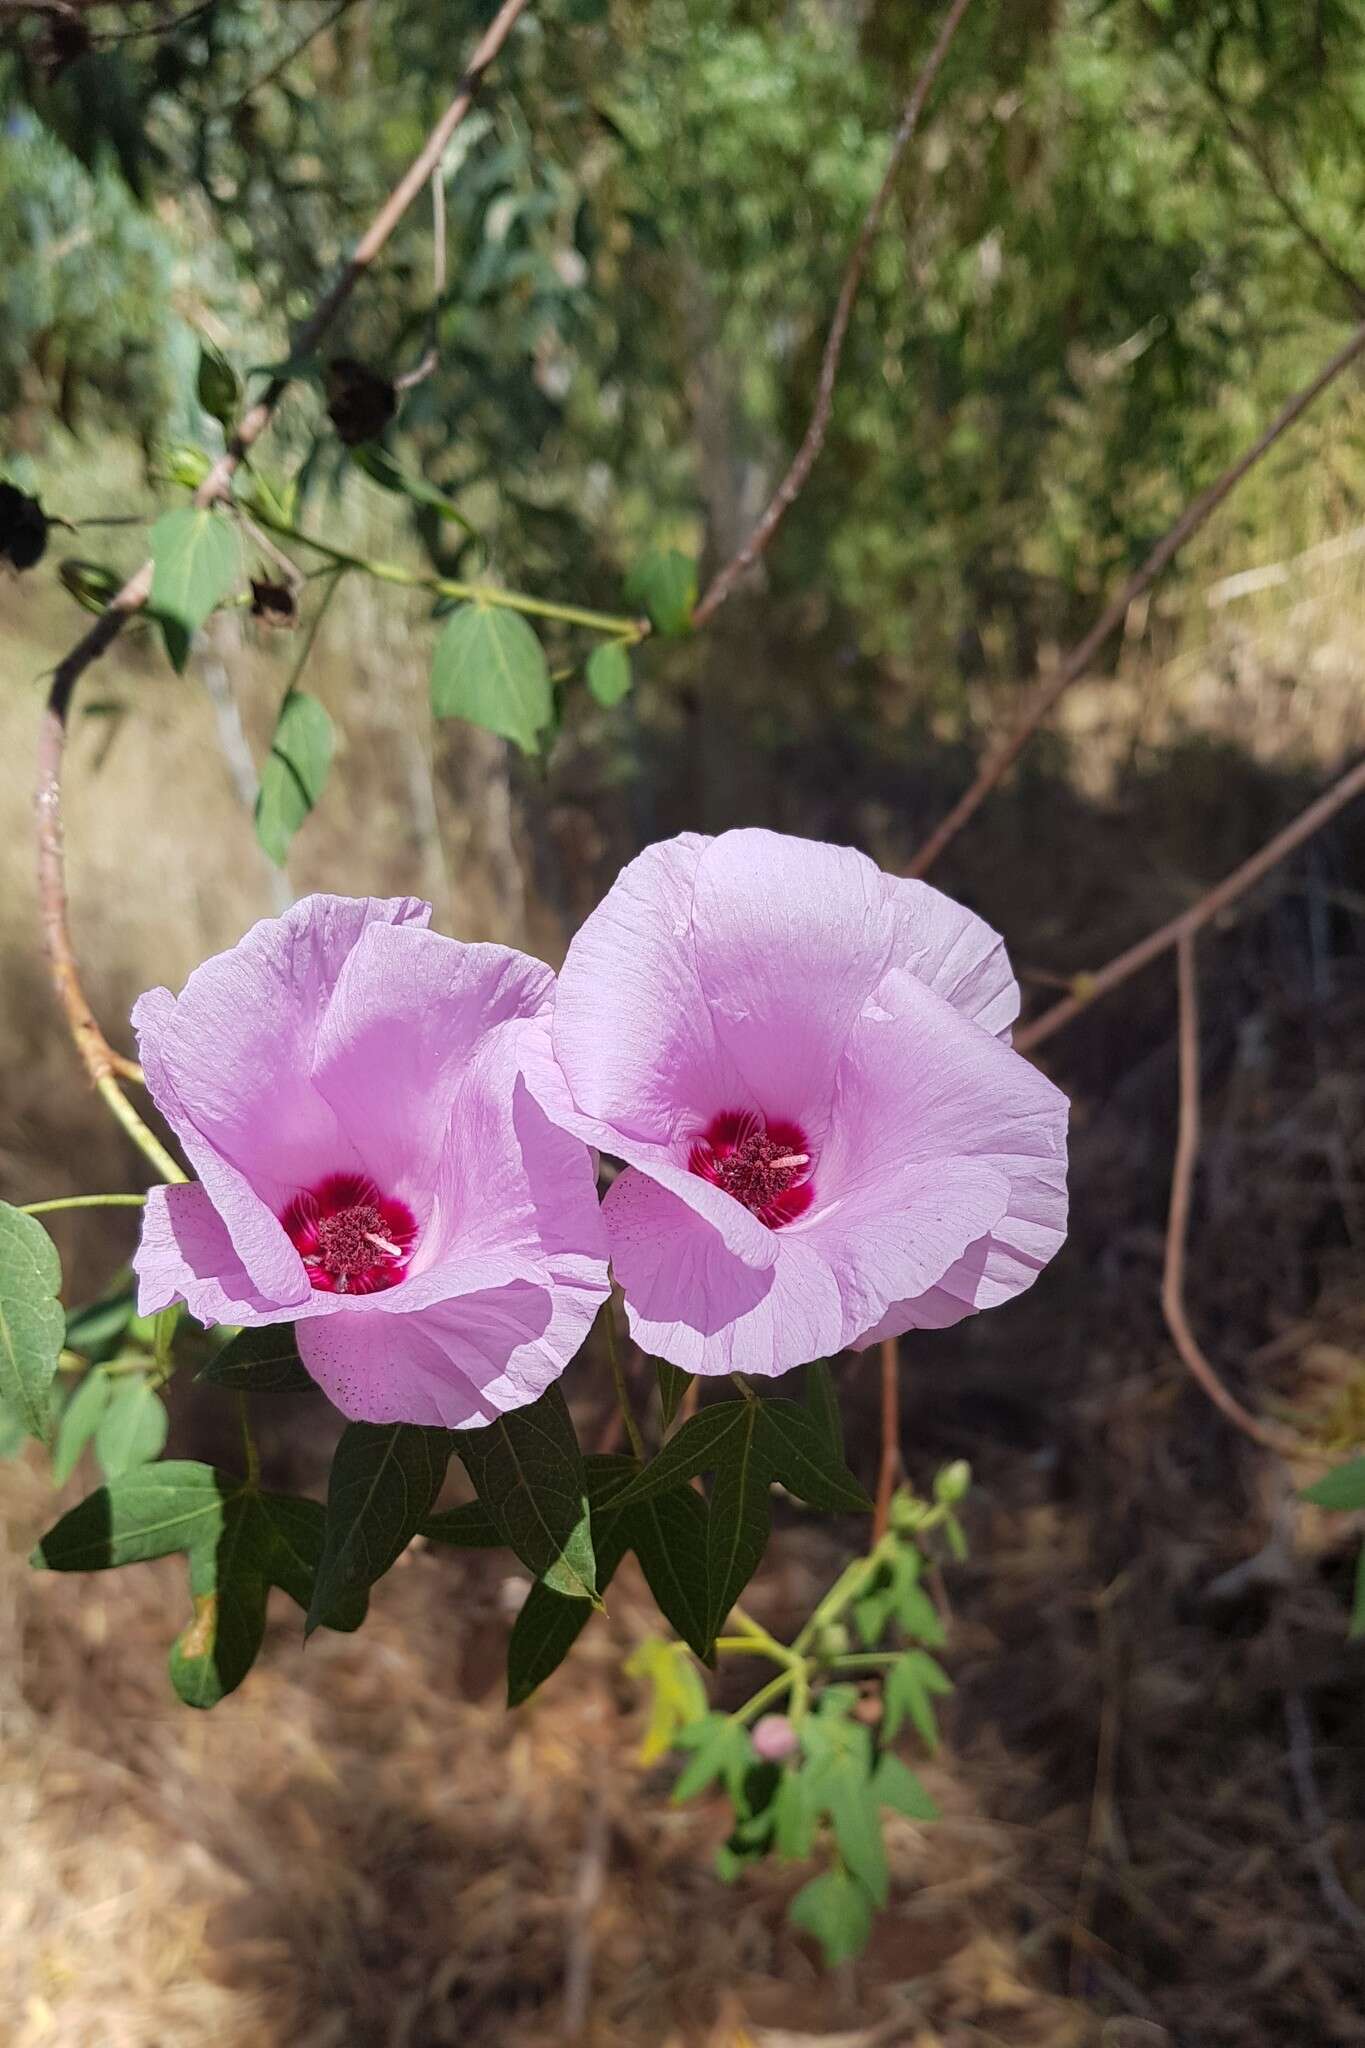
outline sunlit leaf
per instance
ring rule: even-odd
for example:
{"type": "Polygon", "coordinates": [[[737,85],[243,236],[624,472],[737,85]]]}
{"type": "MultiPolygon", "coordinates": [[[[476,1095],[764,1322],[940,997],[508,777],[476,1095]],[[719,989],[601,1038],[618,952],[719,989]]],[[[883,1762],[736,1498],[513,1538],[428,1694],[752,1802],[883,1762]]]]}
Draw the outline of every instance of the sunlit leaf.
{"type": "Polygon", "coordinates": [[[282,705],[261,775],[255,815],[257,839],[271,860],[282,867],[294,836],[322,796],[334,751],[334,731],[328,712],[316,698],[300,690],[290,690],[282,705]]]}
{"type": "Polygon", "coordinates": [[[65,1317],[58,1298],[62,1269],[55,1246],[41,1223],[7,1204],[0,1203],[0,1405],[33,1435],[48,1443],[53,1433],[52,1389],[65,1336],[65,1317]]]}
{"type": "Polygon", "coordinates": [[[153,579],[149,607],[161,625],[170,659],[178,671],[186,666],[194,634],[213,611],[231,595],[242,573],[238,538],[226,515],[215,510],[187,508],[165,514],[151,528],[150,541],[153,564],[153,579]]]}
{"type": "Polygon", "coordinates": [[[539,751],[540,736],[553,720],[553,695],[547,662],[539,640],[523,618],[509,609],[468,603],[452,613],[436,646],[431,680],[432,708],[437,717],[460,717],[515,742],[528,755],[539,751]]]}

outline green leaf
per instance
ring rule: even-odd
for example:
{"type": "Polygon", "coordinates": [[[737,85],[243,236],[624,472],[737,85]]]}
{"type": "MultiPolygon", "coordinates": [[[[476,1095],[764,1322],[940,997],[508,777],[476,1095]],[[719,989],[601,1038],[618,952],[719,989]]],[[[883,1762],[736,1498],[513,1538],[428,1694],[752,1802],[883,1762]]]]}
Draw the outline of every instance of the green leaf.
{"type": "Polygon", "coordinates": [[[884,1687],[881,1735],[883,1742],[891,1743],[907,1716],[930,1750],[937,1748],[939,1737],[932,1697],[952,1692],[952,1682],[935,1659],[923,1650],[913,1649],[904,1653],[888,1670],[884,1687]]]}
{"type": "Polygon", "coordinates": [[[283,866],[294,836],[321,798],[330,768],[334,746],[333,724],[322,703],[306,692],[291,689],[282,705],[262,773],[255,811],[256,837],[274,864],[283,866]]]}
{"type": "Polygon", "coordinates": [[[483,1428],[457,1432],[452,1440],[478,1497],[517,1556],[549,1589],[578,1599],[595,1600],[596,1584],[585,1469],[570,1416],[557,1383],[533,1404],[500,1417],[483,1428]]]}
{"type": "Polygon", "coordinates": [[[236,372],[223,354],[209,341],[201,337],[196,387],[199,405],[227,430],[231,426],[241,399],[242,388],[236,372]]]}
{"type": "Polygon", "coordinates": [[[899,1587],[896,1608],[897,1617],[906,1634],[934,1647],[941,1647],[947,1640],[946,1630],[933,1602],[920,1586],[908,1582],[899,1587]]]}
{"type": "Polygon", "coordinates": [[[623,700],[633,686],[630,662],[625,646],[618,642],[604,642],[595,648],[587,660],[586,681],[591,696],[603,708],[610,709],[623,700]]]}
{"type": "Polygon", "coordinates": [[[101,1363],[111,1357],[128,1328],[135,1312],[135,1299],[130,1276],[125,1270],[104,1294],[92,1303],[68,1311],[66,1321],[66,1346],[94,1363],[101,1363]]]}
{"type": "Polygon", "coordinates": [[[99,1423],[110,1398],[111,1384],[106,1374],[96,1368],[86,1373],[64,1408],[58,1427],[52,1465],[52,1478],[55,1488],[66,1483],[99,1423]]]}
{"type": "Polygon", "coordinates": [[[753,1429],[748,1411],[756,1405],[747,1401],[722,1401],[700,1409],[614,1499],[612,1504],[623,1507],[673,1489],[705,1471],[714,1470],[753,1429]]]}
{"type": "Polygon", "coordinates": [[[0,1403],[30,1434],[48,1443],[53,1436],[52,1389],[65,1336],[65,1317],[58,1298],[61,1282],[60,1262],[53,1242],[41,1224],[8,1204],[0,1203],[0,1403]]]}
{"type": "Polygon", "coordinates": [[[457,1548],[500,1548],[505,1546],[506,1539],[484,1505],[476,1500],[428,1517],[421,1525],[420,1532],[427,1540],[457,1548]]]}
{"type": "Polygon", "coordinates": [[[221,1531],[225,1500],[234,1497],[243,1483],[204,1464],[187,1461],[164,1461],[137,1468],[93,1494],[62,1517],[38,1544],[31,1560],[35,1567],[61,1571],[81,1571],[107,1569],[213,1545],[221,1531]]]}
{"type": "Polygon", "coordinates": [[[553,721],[553,692],[543,648],[525,620],[512,610],[470,603],[457,609],[448,621],[436,647],[432,673],[432,708],[437,717],[461,717],[513,741],[528,755],[539,751],[541,733],[553,721]]]}
{"type": "Polygon", "coordinates": [[[686,1730],[708,1718],[708,1705],[705,1692],[685,1648],[680,1644],[647,1637],[632,1654],[625,1666],[626,1675],[644,1680],[650,1686],[650,1702],[646,1733],[638,1756],[641,1764],[651,1765],[677,1745],[686,1730]]]}
{"type": "Polygon", "coordinates": [[[28,1433],[23,1424],[4,1409],[0,1407],[0,1461],[8,1460],[16,1455],[28,1440],[28,1433]]]}
{"type": "Polygon", "coordinates": [[[656,1362],[656,1368],[662,1421],[665,1432],[671,1427],[686,1392],[692,1381],[692,1374],[661,1360],[656,1362]]]}
{"type": "Polygon", "coordinates": [[[447,1432],[404,1424],[373,1424],[349,1423],[338,1444],[329,1479],[324,1542],[304,1633],[310,1633],[345,1595],[370,1587],[388,1570],[429,1515],[445,1474],[452,1439],[447,1432]]]}
{"type": "Polygon", "coordinates": [[[106,1479],[113,1481],[137,1466],[149,1464],[159,1456],[168,1435],[168,1419],[164,1402],[145,1377],[130,1375],[112,1386],[110,1396],[94,1434],[95,1454],[106,1479]]]}
{"type": "Polygon", "coordinates": [[[857,1957],[866,1945],[872,1926],[872,1903],[862,1886],[845,1870],[832,1870],[811,1880],[793,1899],[788,1910],[792,1923],[815,1936],[822,1946],[826,1963],[831,1967],[857,1957]]]}
{"type": "Polygon", "coordinates": [[[757,1401],[744,1401],[740,1428],[727,1442],[727,1455],[716,1467],[710,1499],[707,1539],[709,1637],[715,1637],[764,1556],[771,1529],[771,1467],[764,1453],[761,1407],[757,1401]]]}
{"type": "Polygon", "coordinates": [[[400,495],[435,512],[441,519],[457,526],[468,535],[475,536],[475,528],[449,497],[420,476],[403,470],[383,446],[376,442],[361,442],[349,448],[350,459],[368,478],[385,490],[400,495]]]}
{"type": "Polygon", "coordinates": [[[160,622],[170,658],[177,671],[184,671],[195,631],[232,592],[241,574],[240,552],[237,537],[226,516],[215,511],[188,508],[165,514],[151,528],[150,540],[153,563],[153,580],[149,608],[160,622]]]}
{"type": "Polygon", "coordinates": [[[195,1379],[244,1393],[297,1392],[317,1391],[316,1382],[310,1377],[299,1356],[294,1325],[287,1324],[244,1330],[214,1352],[197,1373],[195,1379]]]}
{"type": "Polygon", "coordinates": [[[806,1369],[804,1389],[805,1407],[812,1423],[824,1441],[830,1457],[840,1465],[844,1464],[844,1436],[841,1413],[832,1372],[827,1360],[816,1360],[806,1369]]]}
{"type": "Polygon", "coordinates": [[[939,1809],[918,1778],[898,1757],[884,1753],[879,1760],[872,1781],[873,1795],[880,1806],[888,1807],[913,1820],[929,1823],[939,1818],[939,1809]]]}
{"type": "Polygon", "coordinates": [[[634,566],[625,583],[625,593],[629,602],[642,606],[658,633],[669,636],[683,635],[690,630],[692,613],[697,597],[696,565],[678,550],[650,551],[634,566]]]}
{"type": "MultiPolygon", "coordinates": [[[[521,1705],[567,1656],[595,1609],[582,1599],[551,1591],[542,1581],[536,1581],[523,1604],[508,1643],[508,1706],[521,1705]]],[[[619,1486],[623,1472],[634,1470],[634,1459],[620,1454],[598,1454],[584,1461],[588,1496],[592,1506],[592,1535],[599,1588],[605,1592],[628,1547],[625,1518],[599,1505],[603,1496],[619,1486]]],[[[486,1521],[496,1543],[504,1541],[489,1517],[486,1521]]],[[[473,1508],[486,1515],[480,1503],[473,1508]]]]}
{"type": "Polygon", "coordinates": [[[1333,1510],[1352,1510],[1365,1508],[1365,1456],[1337,1467],[1312,1485],[1302,1490],[1301,1498],[1323,1508],[1333,1510]]]}
{"type": "Polygon", "coordinates": [[[821,1784],[840,1853],[846,1865],[878,1906],[885,1905],[889,1886],[887,1863],[878,1801],[865,1760],[852,1754],[840,1759],[821,1784]]]}
{"type": "Polygon", "coordinates": [[[649,1589],[665,1619],[697,1656],[707,1663],[713,1659],[714,1630],[710,1626],[708,1599],[708,1508],[700,1494],[686,1486],[630,1508],[622,1512],[627,1541],[638,1559],[649,1589]]]}
{"type": "Polygon", "coordinates": [[[760,1416],[759,1427],[762,1452],[773,1473],[794,1494],[811,1505],[829,1511],[868,1512],[874,1504],[838,1454],[832,1454],[827,1437],[801,1405],[785,1399],[764,1399],[757,1404],[760,1416]]]}
{"type": "Polygon", "coordinates": [[[774,1845],[780,1858],[791,1861],[802,1861],[812,1853],[823,1808],[815,1790],[815,1777],[807,1769],[788,1767],[783,1772],[774,1803],[775,1807],[774,1845]]]}
{"type": "Polygon", "coordinates": [[[683,1803],[721,1777],[736,1802],[740,1799],[744,1777],[755,1760],[748,1729],[725,1714],[712,1713],[679,1729],[676,1745],[694,1751],[692,1759],[679,1776],[671,1795],[673,1804],[683,1803]]]}

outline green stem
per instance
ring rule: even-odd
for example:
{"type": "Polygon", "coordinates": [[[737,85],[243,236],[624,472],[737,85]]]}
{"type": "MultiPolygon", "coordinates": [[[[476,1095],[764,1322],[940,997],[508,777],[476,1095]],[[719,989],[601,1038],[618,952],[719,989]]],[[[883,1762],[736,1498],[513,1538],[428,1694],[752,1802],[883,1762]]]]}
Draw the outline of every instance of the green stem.
{"type": "Polygon", "coordinates": [[[246,1484],[250,1489],[259,1486],[260,1472],[259,1454],[250,1423],[248,1396],[240,1391],[237,1396],[239,1420],[241,1428],[246,1469],[246,1484]]]}
{"type": "Polygon", "coordinates": [[[817,1606],[792,1646],[794,1653],[803,1653],[822,1628],[836,1621],[861,1594],[891,1553],[897,1538],[888,1532],[867,1556],[853,1561],[839,1577],[824,1598],[817,1606]]]}
{"type": "Polygon", "coordinates": [[[794,1686],[798,1675],[796,1669],[788,1668],[779,1672],[741,1707],[729,1716],[731,1722],[743,1725],[755,1718],[769,1705],[794,1686]]]}
{"type": "Polygon", "coordinates": [[[162,1385],[169,1379],[174,1369],[172,1350],[175,1331],[181,1315],[181,1304],[173,1303],[157,1314],[154,1323],[153,1354],[155,1374],[155,1384],[162,1385]]]}
{"type": "Polygon", "coordinates": [[[828,1660],[826,1668],[830,1670],[858,1670],[889,1666],[897,1661],[900,1653],[856,1653],[838,1656],[828,1660]]]}
{"type": "Polygon", "coordinates": [[[117,1193],[113,1194],[85,1195],[51,1199],[21,1206],[21,1214],[38,1215],[66,1210],[111,1207],[143,1207],[146,1201],[145,1194],[117,1193]]]}
{"type": "Polygon", "coordinates": [[[172,1157],[132,1106],[113,1076],[105,1075],[97,1082],[97,1090],[116,1119],[165,1182],[183,1185],[189,1178],[172,1157]]]}
{"type": "Polygon", "coordinates": [[[749,1654],[761,1654],[789,1668],[801,1661],[794,1650],[783,1644],[740,1606],[736,1604],[731,1610],[730,1619],[742,1632],[741,1636],[723,1638],[724,1642],[742,1644],[749,1654]]]}
{"type": "Polygon", "coordinates": [[[504,609],[580,627],[633,644],[644,638],[648,628],[645,622],[629,616],[608,614],[555,602],[488,584],[477,584],[422,574],[394,563],[362,557],[336,547],[266,515],[259,507],[253,507],[253,516],[271,531],[317,551],[342,569],[353,569],[379,580],[406,587],[423,589],[460,600],[504,609]]]}
{"type": "Polygon", "coordinates": [[[616,1337],[614,1296],[609,1295],[602,1311],[611,1371],[618,1405],[633,1453],[638,1462],[644,1463],[646,1458],[645,1445],[633,1412],[616,1337]]]}

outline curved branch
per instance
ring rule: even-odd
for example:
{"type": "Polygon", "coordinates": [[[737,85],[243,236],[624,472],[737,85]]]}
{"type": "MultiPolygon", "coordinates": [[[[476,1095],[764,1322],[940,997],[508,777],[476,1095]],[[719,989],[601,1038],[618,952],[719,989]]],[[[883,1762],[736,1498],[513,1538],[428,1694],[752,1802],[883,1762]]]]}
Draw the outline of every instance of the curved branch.
{"type": "Polygon", "coordinates": [[[824,444],[832,412],[834,390],[855,299],[906,148],[915,133],[927,98],[971,0],[954,0],[908,101],[894,137],[884,178],[869,207],[844,275],[832,323],[825,343],[814,409],[799,450],[754,528],[734,557],[715,575],[693,612],[693,627],[705,626],[768,546],[781,521],[804,486],[824,444]]]}
{"type": "Polygon", "coordinates": [[[1291,1432],[1256,1418],[1230,1393],[1197,1342],[1189,1322],[1184,1296],[1185,1266],[1193,1183],[1200,1141],[1199,1020],[1193,931],[1182,932],[1177,945],[1179,1004],[1179,1118],[1167,1230],[1161,1304],[1166,1323],[1183,1363],[1204,1392],[1234,1426],[1259,1445],[1288,1457],[1320,1454],[1315,1447],[1291,1432]]]}
{"type": "Polygon", "coordinates": [[[1365,760],[1360,761],[1228,877],[1205,893],[1191,908],[1153,932],[1093,974],[1076,977],[1077,990],[1014,1035],[1015,1049],[1027,1054],[1075,1018],[1081,1010],[1116,987],[1164,953],[1198,931],[1250,889],[1355,798],[1365,793],[1365,760]]]}
{"type": "Polygon", "coordinates": [[[1279,439],[1365,350],[1365,326],[1363,322],[1315,377],[1283,406],[1257,440],[1211,485],[1194,499],[1111,601],[1087,635],[1064,660],[1057,671],[1038,687],[1015,730],[987,755],[970,786],[928,838],[908,868],[911,876],[922,876],[967,823],[1012,765],[1063,694],[1087,669],[1113,633],[1123,624],[1131,605],[1151,587],[1179,551],[1279,439]]]}
{"type": "MultiPolygon", "coordinates": [[[[92,1080],[148,1158],[168,1179],[184,1177],[120,1090],[114,1075],[137,1077],[139,1070],[109,1045],[84,994],[69,933],[61,809],[61,779],[70,704],[82,674],[107,651],[127,623],[146,607],[152,590],[153,565],[149,560],[126,582],[100,617],[54,671],[40,732],[36,799],[40,914],[53,983],[76,1047],[92,1080]]],[[[506,40],[528,0],[505,0],[476,48],[453,99],[339,273],[293,339],[294,357],[311,354],[436,168],[454,132],[470,110],[482,76],[506,40]]],[[[244,457],[267,428],[290,380],[284,374],[273,377],[261,398],[243,416],[229,444],[196,492],[194,503],[203,510],[225,496],[244,457]]]]}

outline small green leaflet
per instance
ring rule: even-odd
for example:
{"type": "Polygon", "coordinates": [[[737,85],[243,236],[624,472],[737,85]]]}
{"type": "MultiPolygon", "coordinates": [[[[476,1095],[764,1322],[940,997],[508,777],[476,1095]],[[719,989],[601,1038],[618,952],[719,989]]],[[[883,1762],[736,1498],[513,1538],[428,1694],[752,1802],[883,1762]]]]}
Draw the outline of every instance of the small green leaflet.
{"type": "Polygon", "coordinates": [[[465,604],[452,613],[437,644],[432,668],[431,691],[433,713],[439,717],[461,717],[514,742],[528,755],[540,751],[540,735],[554,720],[553,694],[546,657],[536,635],[517,612],[483,604],[465,604]]]}
{"type": "Polygon", "coordinates": [[[892,1743],[907,1716],[930,1750],[937,1748],[939,1738],[933,1698],[953,1691],[952,1682],[939,1664],[926,1650],[913,1649],[905,1652],[888,1670],[884,1687],[881,1738],[884,1743],[892,1743]]]}
{"type": "Polygon", "coordinates": [[[656,1366],[662,1424],[666,1432],[671,1427],[686,1392],[692,1381],[691,1374],[660,1359],[656,1366]]]}
{"type": "Polygon", "coordinates": [[[54,1244],[41,1223],[8,1204],[0,1203],[0,1405],[31,1435],[50,1443],[53,1429],[52,1389],[65,1336],[66,1319],[58,1298],[61,1284],[60,1262],[54,1244]]]}
{"type": "Polygon", "coordinates": [[[626,1675],[646,1682],[650,1688],[650,1702],[645,1736],[638,1756],[641,1763],[647,1766],[656,1762],[675,1746],[683,1730],[707,1716],[708,1705],[704,1688],[683,1645],[649,1637],[632,1654],[625,1666],[626,1675]]]}
{"type": "Polygon", "coordinates": [[[744,1401],[742,1422],[729,1441],[729,1455],[715,1467],[711,1493],[707,1551],[708,1606],[707,1617],[708,1636],[712,1641],[757,1568],[767,1548],[772,1522],[771,1482],[773,1470],[765,1454],[759,1403],[744,1401]]]}
{"type": "Polygon", "coordinates": [[[625,698],[632,686],[631,665],[625,646],[619,642],[604,642],[592,651],[586,666],[586,680],[591,697],[605,709],[611,709],[625,698]]]}
{"type": "Polygon", "coordinates": [[[323,1539],[305,1632],[310,1634],[340,1602],[367,1589],[389,1569],[429,1514],[443,1481],[453,1438],[445,1431],[404,1424],[350,1423],[341,1435],[330,1472],[323,1539]]]}
{"type": "Polygon", "coordinates": [[[159,1394],[143,1375],[130,1375],[111,1383],[111,1392],[94,1432],[94,1452],[105,1478],[112,1481],[136,1466],[147,1464],[156,1459],[164,1447],[168,1431],[167,1411],[159,1394]]]}
{"type": "Polygon", "coordinates": [[[741,1803],[744,1777],[756,1761],[748,1729],[725,1714],[712,1713],[679,1729],[676,1746],[693,1751],[692,1758],[680,1775],[671,1794],[673,1803],[680,1804],[704,1790],[718,1779],[722,1780],[736,1805],[741,1803]]]}
{"type": "Polygon", "coordinates": [[[256,836],[270,859],[278,866],[283,866],[294,836],[321,798],[335,749],[332,720],[320,702],[308,693],[294,688],[284,699],[261,776],[255,811],[256,836]]]}
{"type": "Polygon", "coordinates": [[[836,1869],[818,1876],[801,1889],[788,1908],[792,1923],[815,1936],[822,1946],[826,1963],[831,1967],[856,1957],[864,1949],[871,1931],[873,1903],[866,1891],[848,1871],[836,1869]]]}
{"type": "Polygon", "coordinates": [[[296,1392],[316,1391],[316,1386],[298,1355],[294,1324],[287,1324],[244,1330],[218,1349],[197,1372],[195,1379],[245,1393],[296,1392]]]}
{"type": "Polygon", "coordinates": [[[1365,1508],[1365,1457],[1361,1457],[1335,1468],[1314,1484],[1302,1490],[1301,1498],[1324,1509],[1345,1511],[1365,1508]]]}
{"type": "Polygon", "coordinates": [[[351,461],[372,481],[386,491],[406,496],[412,501],[433,511],[443,520],[457,526],[467,534],[473,536],[476,530],[450,498],[421,477],[402,470],[385,448],[377,442],[362,442],[349,449],[351,461]]]}
{"type": "Polygon", "coordinates": [[[596,1601],[597,1591],[585,1469],[571,1419],[557,1383],[533,1404],[501,1416],[482,1428],[455,1432],[449,1441],[465,1466],[476,1495],[517,1557],[552,1591],[581,1600],[596,1601]]]}
{"type": "Polygon", "coordinates": [[[238,539],[226,516],[215,511],[186,508],[166,514],[153,525],[150,536],[154,578],[148,607],[159,621],[173,666],[180,672],[185,668],[194,634],[212,612],[232,594],[242,572],[238,539]]]}
{"type": "Polygon", "coordinates": [[[628,601],[642,606],[658,633],[667,636],[681,636],[690,630],[692,614],[697,598],[696,565],[676,549],[649,552],[638,561],[626,579],[625,592],[628,601]]]}
{"type": "Polygon", "coordinates": [[[94,1367],[81,1379],[64,1408],[58,1426],[52,1464],[53,1487],[64,1487],[101,1419],[110,1397],[112,1383],[104,1372],[94,1367]]]}
{"type": "MultiPolygon", "coordinates": [[[[171,1679],[185,1704],[209,1708],[234,1689],[250,1669],[262,1641],[269,1585],[278,1585],[303,1608],[309,1605],[323,1541],[324,1512],[317,1502],[262,1494],[232,1475],[189,1461],[167,1461],[138,1467],[96,1492],[62,1518],[41,1542],[32,1560],[37,1567],[63,1571],[100,1570],[183,1552],[188,1560],[194,1616],[171,1650],[171,1679]]],[[[364,1596],[337,1601],[326,1615],[327,1626],[353,1630],[364,1617],[364,1596]]]]}
{"type": "Polygon", "coordinates": [[[201,337],[196,389],[200,407],[223,426],[225,431],[230,429],[242,394],[242,388],[235,370],[225,357],[211,342],[201,337]]]}
{"type": "Polygon", "coordinates": [[[931,1822],[939,1818],[939,1809],[918,1778],[900,1759],[890,1754],[883,1754],[879,1760],[872,1781],[872,1790],[877,1803],[918,1822],[931,1822]]]}

